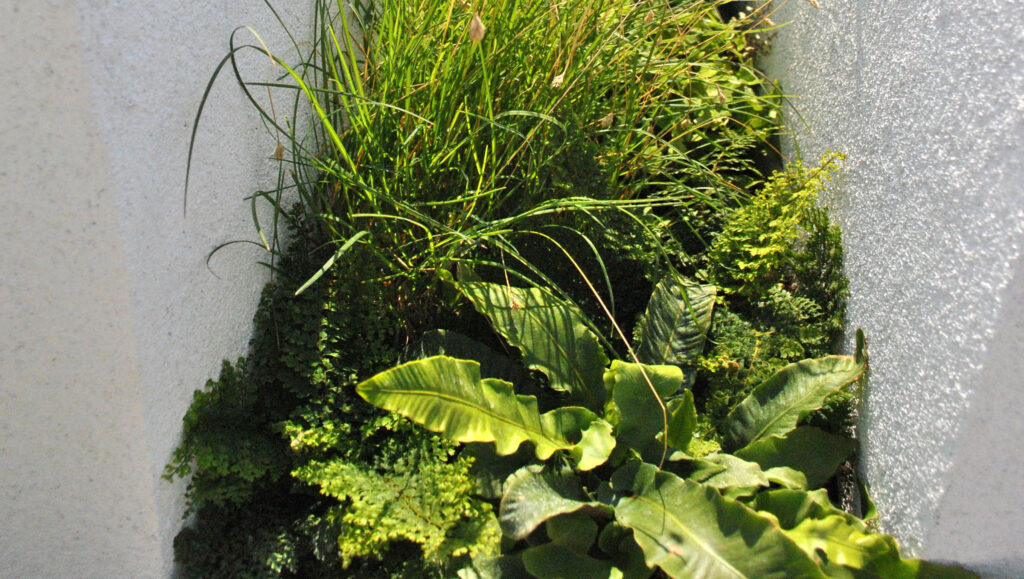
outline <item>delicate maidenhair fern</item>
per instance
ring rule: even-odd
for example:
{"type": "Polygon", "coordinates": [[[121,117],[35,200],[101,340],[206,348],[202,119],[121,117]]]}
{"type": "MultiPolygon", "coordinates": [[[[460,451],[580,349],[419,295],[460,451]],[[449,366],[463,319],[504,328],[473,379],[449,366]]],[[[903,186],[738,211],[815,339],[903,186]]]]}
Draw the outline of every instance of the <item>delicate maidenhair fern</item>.
{"type": "Polygon", "coordinates": [[[378,411],[354,396],[353,384],[397,360],[400,337],[408,322],[395,305],[393,288],[360,281],[377,273],[373,256],[355,253],[302,295],[294,296],[295,287],[309,276],[322,256],[310,255],[299,228],[294,245],[278,264],[278,280],[266,287],[256,318],[250,356],[233,365],[226,362],[219,378],[197,393],[185,418],[184,438],[166,472],[168,478],[192,476],[186,499],[196,518],[175,540],[175,555],[186,577],[252,576],[263,577],[286,575],[308,577],[335,576],[346,553],[351,574],[362,577],[445,576],[440,560],[463,551],[477,539],[488,545],[488,506],[466,501],[474,480],[465,462],[450,456],[452,446],[396,417],[378,411]],[[315,465],[349,464],[350,493],[370,496],[374,484],[415,478],[424,493],[443,488],[450,499],[438,504],[442,515],[429,514],[443,526],[437,533],[399,536],[387,523],[374,527],[384,533],[368,544],[345,518],[372,519],[372,500],[355,509],[348,493],[336,487],[342,482],[325,469],[314,478],[315,465]],[[304,483],[316,480],[334,488],[333,495],[322,495],[304,483]],[[433,562],[423,559],[426,546],[437,555],[433,562]],[[289,475],[293,472],[310,474],[300,481],[289,475]]]}
{"type": "Polygon", "coordinates": [[[438,437],[420,438],[421,446],[398,458],[385,471],[341,459],[311,462],[293,471],[297,479],[319,486],[324,494],[341,500],[339,547],[346,568],[355,557],[375,556],[394,540],[406,540],[421,545],[424,557],[439,564],[457,556],[497,555],[501,532],[490,504],[469,497],[475,483],[469,471],[472,460],[464,457],[453,458],[454,447],[438,437]]]}

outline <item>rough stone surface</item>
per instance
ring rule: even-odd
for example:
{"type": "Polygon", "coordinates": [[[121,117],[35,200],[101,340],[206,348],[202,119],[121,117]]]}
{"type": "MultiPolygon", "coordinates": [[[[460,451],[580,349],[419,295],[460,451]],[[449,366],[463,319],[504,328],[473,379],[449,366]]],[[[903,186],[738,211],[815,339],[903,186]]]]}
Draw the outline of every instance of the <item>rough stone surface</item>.
{"type": "MultiPolygon", "coordinates": [[[[276,165],[269,158],[275,146],[233,82],[225,76],[214,88],[198,135],[187,218],[182,215],[182,194],[191,126],[206,82],[228,47],[228,36],[237,25],[252,25],[274,50],[290,46],[271,13],[260,0],[195,2],[80,0],[0,3],[0,32],[8,65],[0,70],[0,228],[4,233],[0,280],[0,577],[158,577],[172,575],[171,541],[181,524],[183,484],[168,484],[159,477],[180,437],[181,419],[194,391],[219,372],[220,360],[244,355],[259,292],[267,277],[260,250],[239,244],[216,254],[207,270],[206,255],[221,242],[254,238],[249,206],[243,197],[271,183],[276,165]]],[[[309,36],[312,2],[277,6],[300,40],[309,36]]],[[[278,73],[254,51],[243,63],[254,76],[265,80],[278,73]]]]}
{"type": "Polygon", "coordinates": [[[861,417],[862,473],[871,485],[886,530],[895,534],[909,552],[930,558],[962,561],[988,573],[1018,576],[1024,572],[1024,509],[1013,492],[1024,478],[1021,361],[1024,330],[1024,273],[1019,264],[1024,231],[1024,12],[1014,3],[985,1],[909,3],[880,0],[820,0],[820,11],[805,2],[776,3],[775,22],[792,22],[776,34],[766,64],[769,75],[780,80],[785,93],[794,97],[786,119],[796,131],[787,148],[812,161],[828,148],[847,152],[846,168],[828,200],[845,232],[852,296],[849,307],[849,328],[867,331],[873,369],[861,417]]]}

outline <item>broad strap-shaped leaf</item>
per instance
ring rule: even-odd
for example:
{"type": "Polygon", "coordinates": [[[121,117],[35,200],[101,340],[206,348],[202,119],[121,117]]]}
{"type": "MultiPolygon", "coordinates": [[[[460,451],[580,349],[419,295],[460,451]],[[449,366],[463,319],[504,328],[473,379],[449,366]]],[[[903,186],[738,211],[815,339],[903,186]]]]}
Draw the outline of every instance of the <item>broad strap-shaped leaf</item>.
{"type": "Polygon", "coordinates": [[[577,477],[569,470],[556,471],[537,465],[530,465],[520,469],[509,478],[505,494],[501,501],[499,521],[506,536],[515,540],[520,540],[526,537],[541,524],[553,517],[582,510],[604,512],[610,515],[610,508],[587,497],[577,477]]]}
{"type": "Polygon", "coordinates": [[[769,519],[758,515],[738,502],[722,497],[715,489],[690,481],[684,480],[650,465],[642,464],[635,467],[632,495],[619,500],[615,507],[617,520],[634,531],[635,538],[644,552],[649,565],[656,565],[672,577],[750,577],[763,578],[824,577],[818,566],[769,519]]]}
{"type": "Polygon", "coordinates": [[[512,454],[523,441],[532,441],[537,458],[545,460],[557,450],[568,450],[582,470],[589,470],[605,462],[615,444],[610,425],[585,408],[565,407],[540,415],[535,397],[515,395],[510,383],[495,379],[481,379],[479,362],[444,356],[436,356],[406,363],[380,373],[356,386],[358,394],[375,406],[401,414],[429,429],[457,442],[494,442],[498,455],[512,454]]]}
{"type": "Polygon", "coordinates": [[[683,395],[670,401],[667,405],[670,414],[669,421],[669,428],[667,439],[670,446],[685,452],[691,441],[697,425],[697,414],[692,390],[686,390],[683,395]]]}
{"type": "MultiPolygon", "coordinates": [[[[636,353],[640,362],[647,364],[671,364],[685,367],[693,363],[701,355],[710,326],[717,288],[712,285],[684,285],[674,276],[669,275],[655,287],[645,313],[638,322],[636,353]]],[[[695,374],[691,368],[686,368],[686,387],[692,385],[695,374]]]]}
{"type": "MultiPolygon", "coordinates": [[[[891,536],[866,532],[849,523],[845,517],[838,515],[829,515],[822,518],[806,518],[795,527],[784,532],[811,557],[815,558],[827,571],[836,566],[866,571],[878,577],[892,578],[915,577],[912,567],[905,566],[900,558],[897,544],[891,536]]],[[[842,574],[841,570],[830,571],[833,576],[842,574]]]]}
{"type": "Polygon", "coordinates": [[[508,381],[520,388],[531,379],[529,371],[517,362],[477,341],[457,332],[449,330],[433,330],[427,332],[403,352],[403,361],[424,358],[437,355],[446,355],[454,358],[475,360],[481,363],[481,375],[486,378],[497,378],[508,381]]]}
{"type": "Polygon", "coordinates": [[[769,513],[778,523],[780,528],[811,557],[820,563],[830,576],[844,577],[855,576],[894,578],[933,577],[971,577],[976,575],[961,569],[900,557],[898,546],[892,536],[871,532],[864,521],[833,506],[824,490],[807,492],[786,489],[759,493],[752,506],[760,512],[769,513]]]}
{"type": "Polygon", "coordinates": [[[474,281],[455,283],[456,288],[473,303],[476,310],[489,318],[496,331],[521,352],[526,366],[544,373],[547,377],[551,388],[569,394],[570,402],[585,406],[595,411],[600,410],[604,402],[604,389],[602,377],[608,359],[596,336],[587,326],[582,315],[576,306],[558,299],[546,290],[539,288],[521,288],[498,284],[474,281]]]}
{"type": "Polygon", "coordinates": [[[803,473],[806,477],[807,488],[819,488],[833,475],[840,464],[848,458],[856,450],[857,442],[844,436],[834,435],[813,427],[801,426],[783,436],[773,436],[759,440],[735,452],[735,456],[750,461],[756,462],[766,471],[779,467],[788,467],[803,473]]]}
{"type": "Polygon", "coordinates": [[[665,469],[680,477],[718,490],[725,496],[732,498],[751,496],[761,488],[769,486],[770,480],[765,472],[755,463],[746,461],[728,454],[711,454],[701,459],[687,458],[667,463],[665,469]]]}
{"type": "Polygon", "coordinates": [[[605,408],[605,416],[614,426],[617,443],[637,450],[646,461],[658,463],[663,451],[663,443],[655,438],[665,429],[659,401],[679,390],[682,385],[683,373],[678,367],[669,365],[652,366],[629,363],[615,360],[604,374],[605,387],[609,395],[605,408]]]}
{"type": "Polygon", "coordinates": [[[794,429],[800,420],[821,407],[828,396],[856,381],[862,376],[866,367],[865,362],[846,356],[828,356],[821,358],[804,360],[787,366],[755,388],[753,392],[730,412],[726,420],[724,446],[728,449],[738,449],[772,436],[784,435],[794,429]]]}
{"type": "Polygon", "coordinates": [[[710,470],[705,467],[687,479],[719,490],[723,495],[732,498],[751,496],[760,488],[769,486],[769,478],[756,463],[746,461],[729,454],[712,454],[697,462],[723,467],[720,471],[707,475],[710,470]]]}
{"type": "MultiPolygon", "coordinates": [[[[587,553],[594,544],[598,535],[598,525],[594,518],[584,511],[577,511],[556,516],[545,521],[545,529],[550,541],[581,553],[587,553]]],[[[608,507],[606,515],[612,515],[612,510],[608,507]]]]}

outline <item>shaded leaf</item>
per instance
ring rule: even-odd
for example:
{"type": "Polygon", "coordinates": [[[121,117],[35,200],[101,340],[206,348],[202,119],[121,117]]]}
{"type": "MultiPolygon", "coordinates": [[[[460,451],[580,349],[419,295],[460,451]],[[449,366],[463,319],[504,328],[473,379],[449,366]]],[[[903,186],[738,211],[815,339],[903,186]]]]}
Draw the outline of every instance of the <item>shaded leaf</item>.
{"type": "Polygon", "coordinates": [[[549,543],[524,550],[521,555],[524,566],[529,573],[536,577],[544,579],[578,579],[582,577],[600,579],[609,578],[612,572],[612,564],[608,561],[599,560],[557,543],[549,543]]]}
{"type": "Polygon", "coordinates": [[[420,359],[438,355],[446,355],[454,358],[475,360],[481,364],[481,376],[485,378],[498,378],[520,386],[531,380],[529,372],[507,356],[495,351],[478,341],[452,330],[433,330],[427,332],[403,353],[403,360],[420,359]]]}
{"type": "MultiPolygon", "coordinates": [[[[640,362],[647,364],[671,364],[683,367],[690,365],[701,355],[710,326],[716,291],[714,285],[684,285],[673,276],[668,276],[655,287],[646,310],[638,323],[636,352],[640,362]]],[[[686,368],[686,387],[692,385],[695,374],[694,370],[686,368]]]]}
{"type": "Polygon", "coordinates": [[[773,436],[759,440],[735,452],[737,457],[758,463],[765,471],[779,467],[789,467],[806,475],[806,488],[817,488],[823,485],[835,472],[839,465],[849,457],[856,449],[857,445],[856,441],[842,436],[834,435],[814,427],[804,426],[795,429],[784,436],[773,436]]]}
{"type": "Polygon", "coordinates": [[[509,577],[525,577],[527,572],[519,555],[515,555],[489,558],[475,558],[468,566],[461,569],[456,573],[460,579],[501,579],[509,577]]]}
{"type": "Polygon", "coordinates": [[[647,566],[644,554],[635,539],[631,530],[614,521],[607,524],[601,532],[598,539],[599,548],[611,557],[612,562],[623,574],[623,579],[646,579],[653,574],[654,569],[647,566]]]}
{"type": "Polygon", "coordinates": [[[697,423],[697,414],[692,391],[686,390],[682,397],[671,400],[668,404],[668,409],[670,413],[669,424],[669,429],[667,437],[668,443],[673,447],[682,451],[686,451],[693,437],[697,423]]]}
{"type": "Polygon", "coordinates": [[[541,415],[538,411],[536,397],[515,395],[509,383],[495,379],[481,379],[479,362],[436,356],[406,363],[380,373],[356,386],[358,394],[375,406],[401,414],[430,430],[441,433],[451,440],[459,442],[494,442],[498,455],[512,454],[524,440],[533,442],[536,456],[543,461],[557,450],[566,450],[576,459],[581,470],[589,470],[605,462],[615,444],[609,424],[586,409],[577,407],[563,407],[541,415]]]}
{"type": "Polygon", "coordinates": [[[762,517],[735,501],[723,497],[713,489],[675,476],[645,464],[634,468],[632,496],[621,499],[615,507],[617,520],[631,528],[650,565],[656,565],[672,577],[823,577],[819,568],[767,518],[762,517]]]}
{"type": "Polygon", "coordinates": [[[564,514],[548,519],[545,523],[545,528],[548,536],[552,543],[558,544],[581,553],[588,552],[598,536],[598,526],[592,517],[583,512],[577,511],[564,514]]]}
{"type": "Polygon", "coordinates": [[[525,366],[543,373],[548,377],[550,388],[569,394],[571,403],[583,405],[594,410],[600,410],[604,402],[603,372],[608,360],[596,336],[587,326],[582,315],[576,306],[559,300],[548,291],[538,288],[521,288],[482,282],[456,282],[457,289],[472,302],[476,310],[489,318],[496,331],[521,352],[525,366]]]}
{"type": "Polygon", "coordinates": [[[531,465],[518,470],[509,480],[506,492],[502,499],[500,509],[500,524],[505,535],[515,540],[521,540],[530,534],[536,527],[555,516],[585,509],[610,514],[610,509],[605,505],[589,499],[584,492],[578,478],[569,470],[555,472],[539,465],[531,465]]]}

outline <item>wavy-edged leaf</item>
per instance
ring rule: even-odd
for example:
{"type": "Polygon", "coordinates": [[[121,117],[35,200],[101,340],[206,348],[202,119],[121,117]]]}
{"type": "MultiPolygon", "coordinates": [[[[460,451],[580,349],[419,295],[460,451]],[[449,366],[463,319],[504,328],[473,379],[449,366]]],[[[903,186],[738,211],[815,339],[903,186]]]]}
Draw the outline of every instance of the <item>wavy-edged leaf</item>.
{"type": "Polygon", "coordinates": [[[632,529],[649,565],[656,565],[672,577],[755,577],[759,578],[824,577],[818,566],[769,519],[758,515],[738,502],[722,497],[716,490],[657,469],[651,465],[643,464],[636,466],[632,495],[621,499],[615,507],[617,520],[632,529]]]}
{"type": "Polygon", "coordinates": [[[849,523],[845,517],[838,515],[831,515],[821,518],[806,518],[795,527],[784,532],[811,557],[815,559],[828,570],[835,565],[869,572],[877,576],[889,578],[914,577],[912,570],[904,565],[900,558],[897,544],[891,536],[866,532],[849,523]]]}
{"type": "Polygon", "coordinates": [[[692,390],[686,390],[682,397],[671,400],[667,405],[670,415],[667,439],[670,446],[682,451],[687,450],[695,432],[697,423],[697,414],[692,390]]]}
{"type": "Polygon", "coordinates": [[[582,510],[610,514],[610,509],[602,503],[589,499],[584,492],[578,478],[570,470],[556,471],[537,465],[530,465],[520,469],[510,477],[505,493],[501,501],[499,521],[506,536],[516,540],[522,540],[541,524],[553,517],[582,510]]]}
{"type": "Polygon", "coordinates": [[[764,470],[765,475],[770,482],[774,483],[786,488],[798,490],[805,490],[809,488],[807,476],[802,472],[789,467],[780,466],[764,470]]]}
{"type": "Polygon", "coordinates": [[[860,530],[867,530],[867,526],[857,518],[834,507],[830,501],[826,490],[807,491],[783,489],[760,492],[752,503],[751,507],[760,512],[770,513],[778,522],[782,529],[789,530],[808,518],[821,518],[831,515],[845,515],[848,519],[848,523],[856,527],[860,530]]]}
{"type": "Polygon", "coordinates": [[[540,415],[535,397],[515,395],[511,384],[497,379],[481,379],[479,362],[442,356],[436,356],[406,363],[380,373],[356,386],[358,394],[375,406],[401,414],[429,429],[457,442],[494,442],[498,455],[512,454],[525,441],[533,442],[536,456],[543,461],[557,450],[567,450],[578,463],[580,470],[589,470],[605,462],[615,445],[610,425],[585,408],[565,407],[540,415]]]}
{"type": "Polygon", "coordinates": [[[796,428],[798,422],[814,411],[820,408],[827,397],[859,379],[866,369],[866,363],[856,358],[845,356],[829,356],[821,358],[804,360],[787,366],[755,388],[753,392],[730,412],[726,420],[724,446],[730,449],[736,449],[772,436],[785,434],[796,428]]]}
{"type": "Polygon", "coordinates": [[[596,410],[601,410],[605,396],[602,376],[608,359],[596,336],[587,326],[582,315],[576,306],[558,299],[546,290],[539,288],[521,288],[504,285],[473,281],[455,283],[456,288],[473,303],[475,309],[489,318],[496,331],[521,352],[526,366],[544,373],[548,377],[550,388],[569,394],[571,402],[596,410]]]}
{"type": "Polygon", "coordinates": [[[848,458],[856,450],[857,444],[855,440],[845,437],[831,434],[814,427],[804,426],[795,429],[784,436],[773,436],[759,440],[735,452],[737,457],[758,463],[766,471],[779,467],[789,467],[806,475],[806,488],[816,488],[821,486],[833,475],[840,464],[848,458]]]}
{"type": "MultiPolygon", "coordinates": [[[[714,285],[684,285],[674,276],[668,276],[655,287],[645,312],[638,323],[636,352],[640,362],[647,364],[671,364],[683,367],[693,363],[701,355],[710,326],[716,291],[714,285]]],[[[686,387],[692,385],[695,374],[692,369],[686,368],[686,387]]]]}
{"type": "Polygon", "coordinates": [[[710,476],[699,475],[700,481],[691,475],[690,479],[719,490],[725,496],[732,498],[746,497],[752,495],[760,488],[769,486],[769,478],[756,463],[744,460],[728,454],[715,454],[705,457],[702,462],[723,467],[721,471],[715,473],[710,476]]]}
{"type": "Polygon", "coordinates": [[[825,570],[832,576],[903,578],[922,577],[972,577],[977,576],[963,569],[912,559],[901,559],[896,541],[891,536],[872,532],[864,521],[833,506],[824,490],[805,492],[784,489],[760,493],[752,504],[756,510],[768,513],[776,519],[781,529],[811,557],[820,562],[825,570]]]}
{"type": "Polygon", "coordinates": [[[655,438],[664,430],[661,407],[655,393],[662,399],[676,392],[682,386],[683,374],[679,367],[667,365],[642,365],[614,360],[604,374],[605,388],[609,396],[605,406],[605,415],[615,428],[617,443],[637,450],[646,461],[659,462],[664,444],[655,438]]]}

